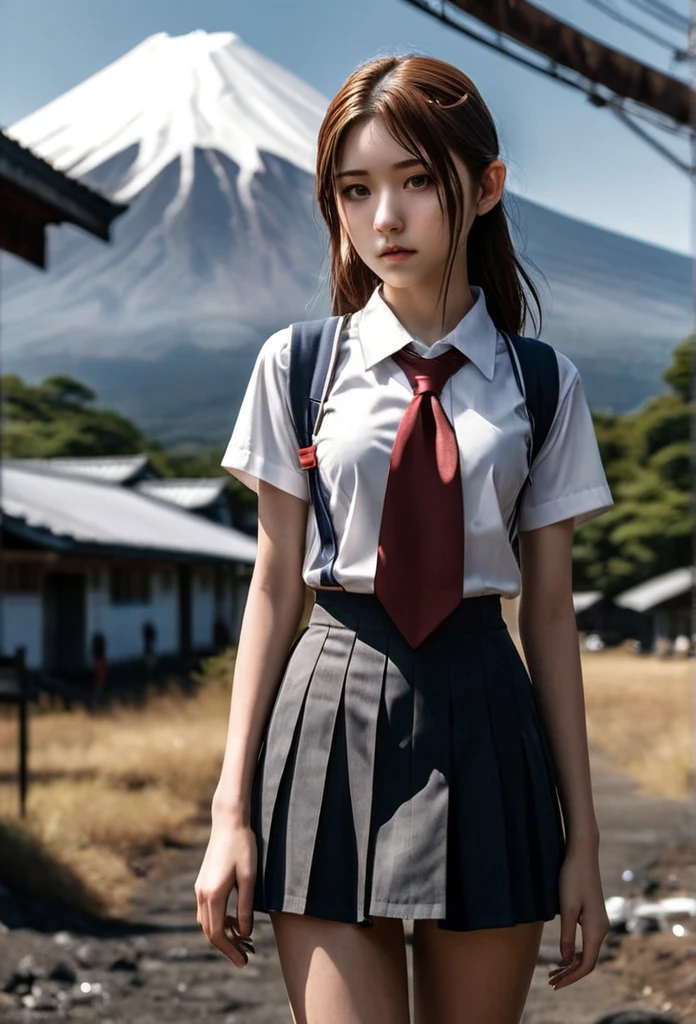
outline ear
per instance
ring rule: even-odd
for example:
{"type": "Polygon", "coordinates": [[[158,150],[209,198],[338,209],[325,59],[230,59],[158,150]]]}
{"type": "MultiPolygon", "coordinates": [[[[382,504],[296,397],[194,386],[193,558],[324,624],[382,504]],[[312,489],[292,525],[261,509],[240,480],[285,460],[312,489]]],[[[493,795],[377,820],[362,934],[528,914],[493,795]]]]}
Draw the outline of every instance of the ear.
{"type": "Polygon", "coordinates": [[[501,160],[494,160],[485,168],[478,191],[476,210],[477,215],[485,214],[495,207],[502,197],[506,179],[506,166],[501,160]]]}

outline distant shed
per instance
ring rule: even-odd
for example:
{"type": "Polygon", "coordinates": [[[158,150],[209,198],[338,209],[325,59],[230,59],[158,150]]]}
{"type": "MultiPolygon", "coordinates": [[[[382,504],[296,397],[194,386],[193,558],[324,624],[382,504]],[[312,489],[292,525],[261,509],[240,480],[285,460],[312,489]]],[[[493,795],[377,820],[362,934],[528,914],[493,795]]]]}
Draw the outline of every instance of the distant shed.
{"type": "Polygon", "coordinates": [[[148,496],[196,513],[206,518],[223,525],[232,526],[232,518],[228,493],[228,481],[224,476],[203,478],[144,479],[136,484],[137,491],[148,496]]]}
{"type": "Polygon", "coordinates": [[[612,598],[599,591],[588,591],[573,593],[573,600],[578,631],[585,634],[598,633],[607,644],[611,646],[620,643],[635,633],[635,618],[633,613],[617,606],[612,598]]]}
{"type": "Polygon", "coordinates": [[[636,635],[646,649],[650,649],[660,640],[672,641],[679,635],[692,636],[694,630],[693,613],[694,567],[683,567],[660,575],[626,590],[614,598],[616,606],[628,610],[634,617],[636,635]]]}
{"type": "Polygon", "coordinates": [[[65,474],[72,477],[84,477],[108,483],[126,486],[132,486],[151,476],[152,472],[148,455],[144,453],[122,456],[54,457],[7,460],[9,465],[31,469],[46,469],[52,472],[65,474]]]}

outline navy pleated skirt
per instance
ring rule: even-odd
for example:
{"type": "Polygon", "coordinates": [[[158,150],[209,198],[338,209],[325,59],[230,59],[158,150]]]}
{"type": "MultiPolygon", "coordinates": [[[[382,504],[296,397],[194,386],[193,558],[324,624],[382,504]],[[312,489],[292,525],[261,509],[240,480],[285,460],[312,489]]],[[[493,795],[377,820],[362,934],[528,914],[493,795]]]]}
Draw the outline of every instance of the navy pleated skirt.
{"type": "Polygon", "coordinates": [[[466,598],[419,648],[410,648],[375,595],[318,590],[308,625],[292,645],[262,742],[252,787],[251,820],[259,851],[253,909],[302,913],[333,920],[369,925],[371,915],[408,919],[436,919],[444,929],[469,930],[551,919],[560,912],[557,877],[566,850],[554,768],[527,671],[503,619],[499,595],[466,598]]]}

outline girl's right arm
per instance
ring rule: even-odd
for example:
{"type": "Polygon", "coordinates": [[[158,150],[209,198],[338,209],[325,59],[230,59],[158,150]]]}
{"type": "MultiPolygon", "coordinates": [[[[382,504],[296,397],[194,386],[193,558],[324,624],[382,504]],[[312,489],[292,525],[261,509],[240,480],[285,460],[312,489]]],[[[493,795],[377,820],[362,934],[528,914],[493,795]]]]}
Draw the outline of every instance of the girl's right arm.
{"type": "Polygon", "coordinates": [[[212,803],[212,826],[209,842],[195,886],[198,908],[198,922],[209,940],[237,966],[244,966],[248,959],[239,938],[250,937],[253,926],[252,904],[256,870],[256,841],[250,826],[250,791],[262,737],[291,645],[303,614],[306,592],[302,574],[309,503],[260,479],[258,494],[259,525],[257,554],[240,631],[231,698],[227,739],[221,772],[212,803]],[[235,885],[237,889],[237,918],[227,916],[228,897],[235,885]]]}

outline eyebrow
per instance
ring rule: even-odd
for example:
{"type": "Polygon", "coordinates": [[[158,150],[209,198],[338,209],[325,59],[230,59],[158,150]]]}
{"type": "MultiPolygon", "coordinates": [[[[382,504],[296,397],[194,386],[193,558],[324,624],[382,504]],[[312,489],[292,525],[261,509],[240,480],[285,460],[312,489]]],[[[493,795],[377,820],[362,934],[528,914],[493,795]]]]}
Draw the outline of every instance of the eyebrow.
{"type": "MultiPolygon", "coordinates": [[[[399,169],[419,165],[424,166],[423,162],[416,158],[412,158],[395,163],[392,165],[393,169],[399,169]]],[[[336,174],[336,179],[347,176],[369,176],[369,172],[365,170],[345,170],[336,174]]]]}

